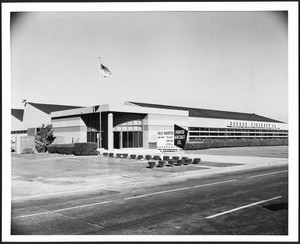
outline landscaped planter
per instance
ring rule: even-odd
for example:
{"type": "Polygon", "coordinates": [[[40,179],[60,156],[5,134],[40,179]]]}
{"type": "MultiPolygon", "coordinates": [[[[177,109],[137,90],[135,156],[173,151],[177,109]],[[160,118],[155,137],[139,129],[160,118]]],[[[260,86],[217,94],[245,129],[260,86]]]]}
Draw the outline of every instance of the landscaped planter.
{"type": "Polygon", "coordinates": [[[116,153],[116,158],[119,158],[123,155],[121,153],[116,153]]]}
{"type": "Polygon", "coordinates": [[[147,155],[145,156],[146,160],[151,160],[151,155],[147,155]]]}
{"type": "Polygon", "coordinates": [[[114,157],[114,153],[109,153],[109,157],[113,158],[114,157]]]}
{"type": "Polygon", "coordinates": [[[128,156],[129,155],[125,153],[121,155],[123,155],[123,158],[127,158],[128,156]]]}
{"type": "Polygon", "coordinates": [[[143,160],[143,155],[138,155],[137,159],[141,160],[142,158],[143,160]]]}
{"type": "Polygon", "coordinates": [[[101,155],[106,156],[108,156],[108,154],[109,153],[105,152],[101,155]]]}

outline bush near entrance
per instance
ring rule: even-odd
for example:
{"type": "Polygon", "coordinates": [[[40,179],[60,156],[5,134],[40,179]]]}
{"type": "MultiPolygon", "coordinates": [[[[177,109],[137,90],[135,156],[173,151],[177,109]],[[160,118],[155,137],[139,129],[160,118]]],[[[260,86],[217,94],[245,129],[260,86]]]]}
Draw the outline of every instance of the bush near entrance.
{"type": "Polygon", "coordinates": [[[171,159],[170,160],[169,158],[168,163],[170,166],[171,167],[173,167],[177,162],[177,160],[171,159]]]}
{"type": "Polygon", "coordinates": [[[140,160],[143,159],[143,155],[138,155],[138,157],[136,157],[140,160]]]}
{"type": "Polygon", "coordinates": [[[154,158],[152,159],[157,160],[161,160],[160,156],[156,155],[152,157],[154,158]]]}
{"type": "Polygon", "coordinates": [[[151,160],[151,155],[147,155],[145,156],[146,160],[151,160]]]}
{"type": "Polygon", "coordinates": [[[130,159],[135,159],[136,157],[136,155],[135,154],[131,154],[130,157],[130,159]]]}
{"type": "Polygon", "coordinates": [[[121,153],[116,153],[116,158],[119,158],[123,155],[121,153]]]}
{"type": "Polygon", "coordinates": [[[123,155],[123,158],[127,158],[128,156],[129,155],[125,153],[121,155],[123,155]]]}
{"type": "Polygon", "coordinates": [[[75,143],[74,146],[74,155],[98,155],[97,147],[97,143],[93,142],[88,142],[84,143],[75,143]]]}
{"type": "Polygon", "coordinates": [[[199,164],[201,162],[201,158],[194,158],[193,164],[199,164]]]}
{"type": "Polygon", "coordinates": [[[30,148],[24,148],[22,152],[22,154],[35,154],[35,152],[30,148]]]}
{"type": "Polygon", "coordinates": [[[113,158],[114,157],[114,153],[109,153],[109,157],[113,158]]]}
{"type": "Polygon", "coordinates": [[[148,164],[149,164],[149,168],[151,168],[151,169],[155,167],[156,163],[155,161],[149,161],[148,164]]]}
{"type": "Polygon", "coordinates": [[[158,164],[160,168],[161,167],[164,167],[166,163],[166,161],[164,160],[159,160],[158,164]]]}
{"type": "Polygon", "coordinates": [[[64,154],[71,155],[69,154],[74,154],[74,150],[75,146],[74,144],[52,144],[48,146],[48,152],[51,153],[64,154]]]}

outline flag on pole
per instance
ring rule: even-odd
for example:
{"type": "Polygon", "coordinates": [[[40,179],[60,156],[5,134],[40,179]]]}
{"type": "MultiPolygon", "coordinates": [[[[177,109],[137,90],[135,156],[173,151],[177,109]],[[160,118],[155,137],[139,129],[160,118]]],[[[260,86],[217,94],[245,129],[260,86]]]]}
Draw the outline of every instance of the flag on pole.
{"type": "Polygon", "coordinates": [[[100,69],[100,74],[104,76],[104,77],[108,77],[112,74],[111,73],[108,68],[101,64],[100,69]]]}

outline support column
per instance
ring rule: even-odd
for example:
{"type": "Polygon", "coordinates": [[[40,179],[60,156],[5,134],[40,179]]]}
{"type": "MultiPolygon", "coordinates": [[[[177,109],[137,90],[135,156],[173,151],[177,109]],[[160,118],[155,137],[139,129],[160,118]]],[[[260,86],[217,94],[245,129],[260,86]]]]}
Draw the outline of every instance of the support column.
{"type": "Polygon", "coordinates": [[[114,114],[110,113],[108,115],[108,126],[107,124],[108,132],[108,150],[113,150],[114,145],[113,138],[113,115],[114,114]]]}

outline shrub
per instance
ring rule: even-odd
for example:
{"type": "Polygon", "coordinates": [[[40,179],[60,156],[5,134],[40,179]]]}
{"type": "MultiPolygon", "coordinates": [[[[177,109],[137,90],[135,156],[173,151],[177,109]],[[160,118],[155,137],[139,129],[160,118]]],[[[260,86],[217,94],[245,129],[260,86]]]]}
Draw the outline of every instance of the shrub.
{"type": "Polygon", "coordinates": [[[164,160],[159,160],[158,164],[160,168],[161,167],[165,167],[164,166],[166,163],[166,161],[164,160]]]}
{"type": "Polygon", "coordinates": [[[187,164],[187,162],[189,158],[187,157],[182,157],[182,160],[183,164],[187,164]]]}
{"type": "Polygon", "coordinates": [[[120,158],[122,154],[120,153],[116,153],[116,158],[120,158]]]}
{"type": "Polygon", "coordinates": [[[190,164],[191,162],[189,158],[186,158],[183,160],[183,164],[186,165],[190,164]]]}
{"type": "Polygon", "coordinates": [[[180,158],[179,161],[178,159],[175,165],[176,166],[180,166],[184,163],[183,162],[180,158]]]}
{"type": "Polygon", "coordinates": [[[127,158],[128,156],[128,154],[124,153],[122,154],[123,158],[127,158]]]}
{"type": "Polygon", "coordinates": [[[64,154],[71,155],[69,154],[74,154],[74,148],[75,148],[74,144],[52,144],[48,146],[48,152],[51,153],[64,154]]]}
{"type": "Polygon", "coordinates": [[[53,142],[55,138],[53,135],[53,127],[51,124],[45,125],[43,123],[41,127],[39,127],[39,130],[35,136],[35,147],[38,152],[47,152],[47,149],[49,145],[53,142]]]}
{"type": "Polygon", "coordinates": [[[169,163],[170,167],[172,167],[176,164],[174,163],[177,163],[177,161],[173,159],[169,159],[168,161],[168,165],[169,163]]]}
{"type": "Polygon", "coordinates": [[[194,158],[193,164],[199,164],[201,162],[201,158],[194,158]]]}
{"type": "Polygon", "coordinates": [[[88,142],[84,143],[75,143],[74,146],[74,155],[98,155],[97,147],[97,143],[93,142],[88,142]]]}
{"type": "Polygon", "coordinates": [[[30,148],[25,148],[22,150],[22,154],[35,154],[35,152],[30,148]]]}
{"type": "Polygon", "coordinates": [[[177,160],[179,160],[179,156],[173,156],[172,159],[177,160]]]}
{"type": "Polygon", "coordinates": [[[136,159],[136,155],[135,154],[131,154],[130,157],[132,159],[136,159]]]}
{"type": "Polygon", "coordinates": [[[169,156],[163,156],[163,160],[167,161],[171,158],[169,156]]]}
{"type": "Polygon", "coordinates": [[[114,153],[109,153],[109,157],[113,158],[114,157],[114,153]]]}
{"type": "Polygon", "coordinates": [[[140,160],[143,159],[143,155],[138,155],[138,157],[136,157],[140,160]]]}
{"type": "Polygon", "coordinates": [[[103,155],[104,156],[108,156],[108,153],[107,152],[103,152],[102,156],[103,155]]]}
{"type": "Polygon", "coordinates": [[[153,161],[149,161],[148,164],[149,164],[149,168],[151,168],[151,169],[155,167],[156,163],[153,161]]]}
{"type": "Polygon", "coordinates": [[[154,155],[153,158],[155,160],[161,160],[160,156],[156,155],[154,155]]]}
{"type": "Polygon", "coordinates": [[[146,160],[151,160],[151,155],[147,155],[145,156],[146,160]]]}

